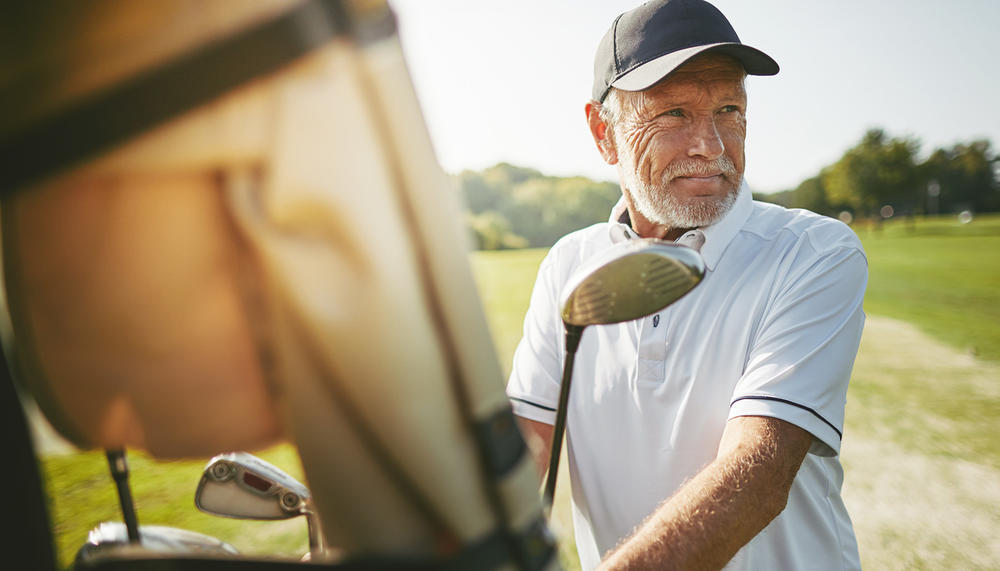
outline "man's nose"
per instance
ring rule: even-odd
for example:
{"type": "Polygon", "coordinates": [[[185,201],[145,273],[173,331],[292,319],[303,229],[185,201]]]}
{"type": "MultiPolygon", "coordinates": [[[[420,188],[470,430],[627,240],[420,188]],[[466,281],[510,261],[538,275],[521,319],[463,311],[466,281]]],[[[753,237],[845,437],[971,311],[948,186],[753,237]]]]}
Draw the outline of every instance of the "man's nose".
{"type": "Polygon", "coordinates": [[[721,138],[715,122],[714,117],[702,117],[692,124],[692,134],[688,154],[691,157],[700,157],[712,160],[721,157],[725,149],[724,143],[721,138]]]}

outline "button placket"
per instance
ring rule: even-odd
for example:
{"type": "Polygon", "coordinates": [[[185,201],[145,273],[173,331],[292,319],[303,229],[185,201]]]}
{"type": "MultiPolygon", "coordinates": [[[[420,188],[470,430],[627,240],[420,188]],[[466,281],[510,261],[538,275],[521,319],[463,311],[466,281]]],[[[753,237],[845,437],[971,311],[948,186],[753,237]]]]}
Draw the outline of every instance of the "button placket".
{"type": "MultiPolygon", "coordinates": [[[[669,328],[670,316],[670,307],[657,313],[638,320],[638,348],[636,358],[636,367],[639,382],[659,384],[664,381],[666,373],[667,346],[666,345],[669,328]]],[[[678,239],[676,243],[699,251],[704,244],[706,238],[703,231],[696,229],[686,233],[678,239]]]]}
{"type": "Polygon", "coordinates": [[[658,313],[644,318],[640,320],[637,360],[637,369],[640,382],[649,382],[658,383],[663,381],[667,354],[666,343],[669,317],[668,310],[664,310],[658,313]]]}

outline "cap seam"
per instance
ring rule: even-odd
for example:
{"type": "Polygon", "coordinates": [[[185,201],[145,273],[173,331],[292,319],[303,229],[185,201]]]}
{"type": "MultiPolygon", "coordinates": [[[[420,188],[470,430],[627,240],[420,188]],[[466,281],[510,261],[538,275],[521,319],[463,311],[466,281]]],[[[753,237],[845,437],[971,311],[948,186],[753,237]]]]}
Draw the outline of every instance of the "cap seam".
{"type": "MultiPolygon", "coordinates": [[[[614,57],[614,65],[615,67],[613,76],[617,77],[619,74],[620,65],[617,46],[617,27],[620,20],[624,13],[617,15],[613,25],[612,40],[612,50],[614,57]]],[[[608,84],[609,88],[610,84],[608,84]]]]}
{"type": "MultiPolygon", "coordinates": [[[[688,21],[692,20],[691,8],[689,2],[684,2],[680,5],[683,12],[683,16],[682,20],[688,21]]],[[[693,39],[693,31],[691,25],[684,25],[684,43],[689,44],[693,39]]],[[[689,45],[688,47],[694,47],[689,45]]],[[[669,51],[664,53],[670,53],[669,51]]]]}

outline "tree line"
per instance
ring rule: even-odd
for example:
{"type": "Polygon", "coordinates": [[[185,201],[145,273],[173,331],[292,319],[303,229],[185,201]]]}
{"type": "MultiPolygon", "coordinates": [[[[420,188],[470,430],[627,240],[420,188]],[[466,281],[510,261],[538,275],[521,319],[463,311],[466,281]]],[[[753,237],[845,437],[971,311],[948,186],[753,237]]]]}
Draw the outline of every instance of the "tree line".
{"type": "Polygon", "coordinates": [[[537,170],[501,163],[479,172],[465,171],[456,176],[467,210],[467,224],[471,231],[478,249],[501,249],[550,246],[562,236],[572,231],[607,219],[611,209],[621,195],[617,183],[594,181],[584,177],[562,177],[546,176],[537,170]]]}
{"type": "MultiPolygon", "coordinates": [[[[919,160],[920,142],[914,138],[890,136],[880,129],[871,129],[837,161],[801,183],[794,189],[756,197],[792,208],[805,208],[828,216],[852,219],[931,215],[965,211],[977,212],[1000,212],[1000,157],[985,139],[936,149],[923,160],[919,160]]],[[[502,249],[550,246],[566,233],[605,220],[621,193],[617,183],[596,181],[583,177],[548,177],[537,170],[501,163],[481,171],[464,171],[456,176],[467,209],[466,222],[478,249],[502,249]]]]}
{"type": "Polygon", "coordinates": [[[825,215],[855,218],[882,218],[893,215],[920,216],[962,212],[995,212],[1000,210],[1000,156],[993,151],[989,140],[979,140],[936,149],[923,160],[919,160],[920,143],[918,139],[906,137],[890,137],[883,129],[871,129],[837,161],[801,183],[794,189],[757,198],[791,207],[805,208],[825,215]]]}

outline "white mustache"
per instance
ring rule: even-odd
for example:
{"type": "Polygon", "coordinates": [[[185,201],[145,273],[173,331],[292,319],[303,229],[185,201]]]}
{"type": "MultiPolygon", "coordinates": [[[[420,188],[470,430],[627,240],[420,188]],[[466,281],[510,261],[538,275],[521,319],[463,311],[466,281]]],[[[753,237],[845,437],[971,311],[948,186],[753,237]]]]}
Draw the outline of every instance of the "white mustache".
{"type": "Polygon", "coordinates": [[[722,156],[717,159],[712,161],[688,160],[675,161],[666,167],[663,174],[664,179],[669,181],[679,177],[705,177],[720,174],[731,180],[737,176],[737,171],[733,162],[728,157],[722,156]]]}

